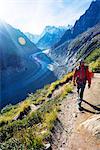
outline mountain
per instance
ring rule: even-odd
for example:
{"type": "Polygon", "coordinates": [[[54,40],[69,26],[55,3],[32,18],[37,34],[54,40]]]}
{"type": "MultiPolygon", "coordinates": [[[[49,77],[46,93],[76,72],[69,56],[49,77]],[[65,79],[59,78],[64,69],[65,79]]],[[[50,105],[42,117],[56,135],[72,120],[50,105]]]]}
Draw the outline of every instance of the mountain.
{"type": "Polygon", "coordinates": [[[28,32],[25,33],[25,34],[29,39],[29,40],[35,44],[37,43],[40,37],[40,35],[34,35],[28,32]]]}
{"type": "Polygon", "coordinates": [[[68,27],[58,26],[60,27],[50,26],[46,26],[42,33],[43,34],[38,35],[34,35],[28,32],[25,33],[25,34],[29,39],[31,41],[36,44],[38,48],[43,49],[47,49],[54,45],[57,41],[58,42],[66,30],[66,29],[70,29],[73,27],[70,25],[66,26],[68,27]]]}
{"type": "Polygon", "coordinates": [[[52,51],[52,48],[50,51],[49,55],[52,59],[52,60],[56,62],[57,65],[54,71],[57,76],[60,77],[66,73],[67,72],[71,71],[77,64],[79,59],[83,58],[84,59],[93,51],[96,49],[100,48],[100,23],[98,24],[84,32],[78,36],[74,39],[73,40],[64,42],[64,43],[57,47],[52,51]]]}
{"type": "Polygon", "coordinates": [[[53,43],[55,43],[55,41],[58,41],[59,36],[58,36],[55,34],[50,34],[48,31],[38,42],[37,44],[36,44],[38,48],[42,49],[46,49],[50,48],[53,43]]]}
{"type": "MultiPolygon", "coordinates": [[[[99,38],[100,34],[99,35],[100,30],[99,31],[100,23],[100,1],[98,0],[92,2],[88,10],[81,16],[79,20],[77,20],[73,28],[67,30],[63,36],[62,37],[60,41],[53,46],[50,50],[49,57],[51,57],[52,61],[53,59],[57,65],[55,71],[55,72],[59,78],[60,77],[68,71],[69,71],[69,65],[70,66],[74,64],[72,62],[76,63],[74,62],[79,59],[80,59],[81,55],[85,56],[85,53],[89,53],[90,52],[96,48],[96,46],[99,47],[99,45],[96,45],[95,40],[96,40],[98,40],[99,42],[99,38]],[[81,51],[80,54],[80,55],[76,52],[81,51]],[[73,61],[73,60],[75,56],[75,60],[73,61]],[[94,48],[90,48],[93,47],[94,45],[94,48]],[[87,46],[91,45],[90,46],[90,47],[87,46]],[[96,35],[96,38],[96,39],[95,38],[96,35]],[[82,55],[81,54],[82,52],[82,55]]],[[[75,66],[71,67],[70,68],[71,69],[75,66]]]]}
{"type": "Polygon", "coordinates": [[[74,26],[73,27],[73,28],[67,30],[63,36],[62,36],[61,40],[57,43],[55,44],[54,48],[60,45],[66,41],[70,40],[74,38],[78,35],[82,33],[87,30],[87,29],[92,27],[98,23],[100,22],[100,0],[95,0],[97,1],[93,1],[88,9],[79,19],[79,20],[76,21],[74,26]]]}
{"type": "Polygon", "coordinates": [[[42,38],[46,33],[48,33],[52,34],[57,33],[62,31],[62,33],[64,29],[65,31],[67,28],[71,28],[71,25],[66,26],[68,27],[60,26],[59,27],[53,26],[46,26],[43,31],[41,35],[42,38]]]}
{"type": "Polygon", "coordinates": [[[23,62],[23,58],[26,57],[30,56],[32,54],[41,51],[31,42],[30,41],[20,30],[14,28],[8,24],[4,23],[5,22],[0,21],[0,63],[3,71],[3,69],[8,69],[8,67],[17,67],[17,66],[22,64],[23,62]]]}
{"type": "MultiPolygon", "coordinates": [[[[62,36],[66,30],[67,27],[60,27],[50,26],[46,26],[44,30],[40,36],[40,40],[38,41],[36,45],[37,45],[38,48],[43,49],[47,49],[54,45],[55,43],[59,41],[59,40],[62,36]]],[[[69,26],[68,26],[69,28],[71,27],[69,26]]]]}
{"type": "Polygon", "coordinates": [[[35,90],[40,88],[47,84],[52,82],[52,81],[56,80],[56,78],[52,71],[50,70],[49,66],[52,62],[48,56],[46,55],[33,44],[20,30],[14,28],[8,24],[3,22],[0,22],[0,86],[0,108],[10,103],[14,104],[22,100],[26,97],[28,93],[34,92],[35,90]]]}
{"type": "Polygon", "coordinates": [[[87,58],[90,53],[100,48],[100,23],[91,28],[86,31],[75,38],[68,46],[66,58],[66,63],[68,67],[70,67],[69,71],[73,68],[75,67],[78,62],[78,60],[82,58],[83,59],[87,58]]]}

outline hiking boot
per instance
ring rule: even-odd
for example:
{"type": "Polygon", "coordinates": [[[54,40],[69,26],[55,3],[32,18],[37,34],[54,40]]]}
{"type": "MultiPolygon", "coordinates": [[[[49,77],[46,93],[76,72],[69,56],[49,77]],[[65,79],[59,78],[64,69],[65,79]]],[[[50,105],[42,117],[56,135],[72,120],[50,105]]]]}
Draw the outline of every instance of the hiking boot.
{"type": "Polygon", "coordinates": [[[79,111],[83,111],[83,107],[79,107],[79,109],[78,107],[79,111]]]}
{"type": "Polygon", "coordinates": [[[82,105],[81,107],[82,99],[79,99],[78,104],[78,108],[81,112],[83,109],[82,105]]]}
{"type": "Polygon", "coordinates": [[[82,100],[80,99],[78,99],[78,104],[80,108],[81,106],[82,100]]]}
{"type": "Polygon", "coordinates": [[[78,103],[79,107],[81,107],[81,103],[83,102],[79,101],[78,103]]]}

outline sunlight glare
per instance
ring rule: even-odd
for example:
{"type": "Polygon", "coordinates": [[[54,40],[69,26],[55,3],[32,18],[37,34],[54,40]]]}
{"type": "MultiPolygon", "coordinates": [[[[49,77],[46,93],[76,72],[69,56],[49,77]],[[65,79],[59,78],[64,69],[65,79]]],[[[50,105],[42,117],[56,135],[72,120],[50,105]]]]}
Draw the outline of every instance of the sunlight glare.
{"type": "Polygon", "coordinates": [[[25,45],[26,44],[26,40],[22,37],[20,37],[19,36],[18,41],[21,45],[25,45]]]}

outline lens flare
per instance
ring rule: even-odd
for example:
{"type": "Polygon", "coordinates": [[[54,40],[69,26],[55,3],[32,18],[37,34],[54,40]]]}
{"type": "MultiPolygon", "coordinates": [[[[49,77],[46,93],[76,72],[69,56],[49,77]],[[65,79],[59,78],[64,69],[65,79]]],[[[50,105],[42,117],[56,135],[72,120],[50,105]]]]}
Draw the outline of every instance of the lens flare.
{"type": "Polygon", "coordinates": [[[18,41],[21,45],[25,45],[26,44],[26,40],[22,37],[20,37],[19,36],[18,41]]]}

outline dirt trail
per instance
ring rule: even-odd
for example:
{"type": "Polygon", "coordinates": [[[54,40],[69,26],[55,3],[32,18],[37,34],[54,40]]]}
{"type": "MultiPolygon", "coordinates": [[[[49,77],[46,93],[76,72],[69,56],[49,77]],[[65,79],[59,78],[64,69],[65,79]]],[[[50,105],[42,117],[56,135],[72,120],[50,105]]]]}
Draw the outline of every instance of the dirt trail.
{"type": "MultiPolygon", "coordinates": [[[[82,107],[84,108],[84,112],[80,112],[77,107],[77,97],[76,88],[73,93],[74,94],[71,94],[62,102],[61,107],[61,111],[58,116],[58,121],[55,127],[55,128],[52,138],[53,136],[53,140],[52,149],[55,150],[100,150],[100,137],[99,138],[95,138],[97,137],[91,135],[91,133],[90,133],[84,129],[82,129],[81,130],[80,125],[89,118],[95,115],[95,116],[100,115],[100,74],[95,74],[94,78],[92,80],[92,85],[90,89],[89,89],[86,87],[84,95],[84,102],[82,102],[82,107]]],[[[99,127],[100,129],[100,125],[99,123],[99,127]]],[[[100,134],[98,135],[100,136],[100,134]]],[[[100,121],[100,118],[99,119],[100,121]]]]}

